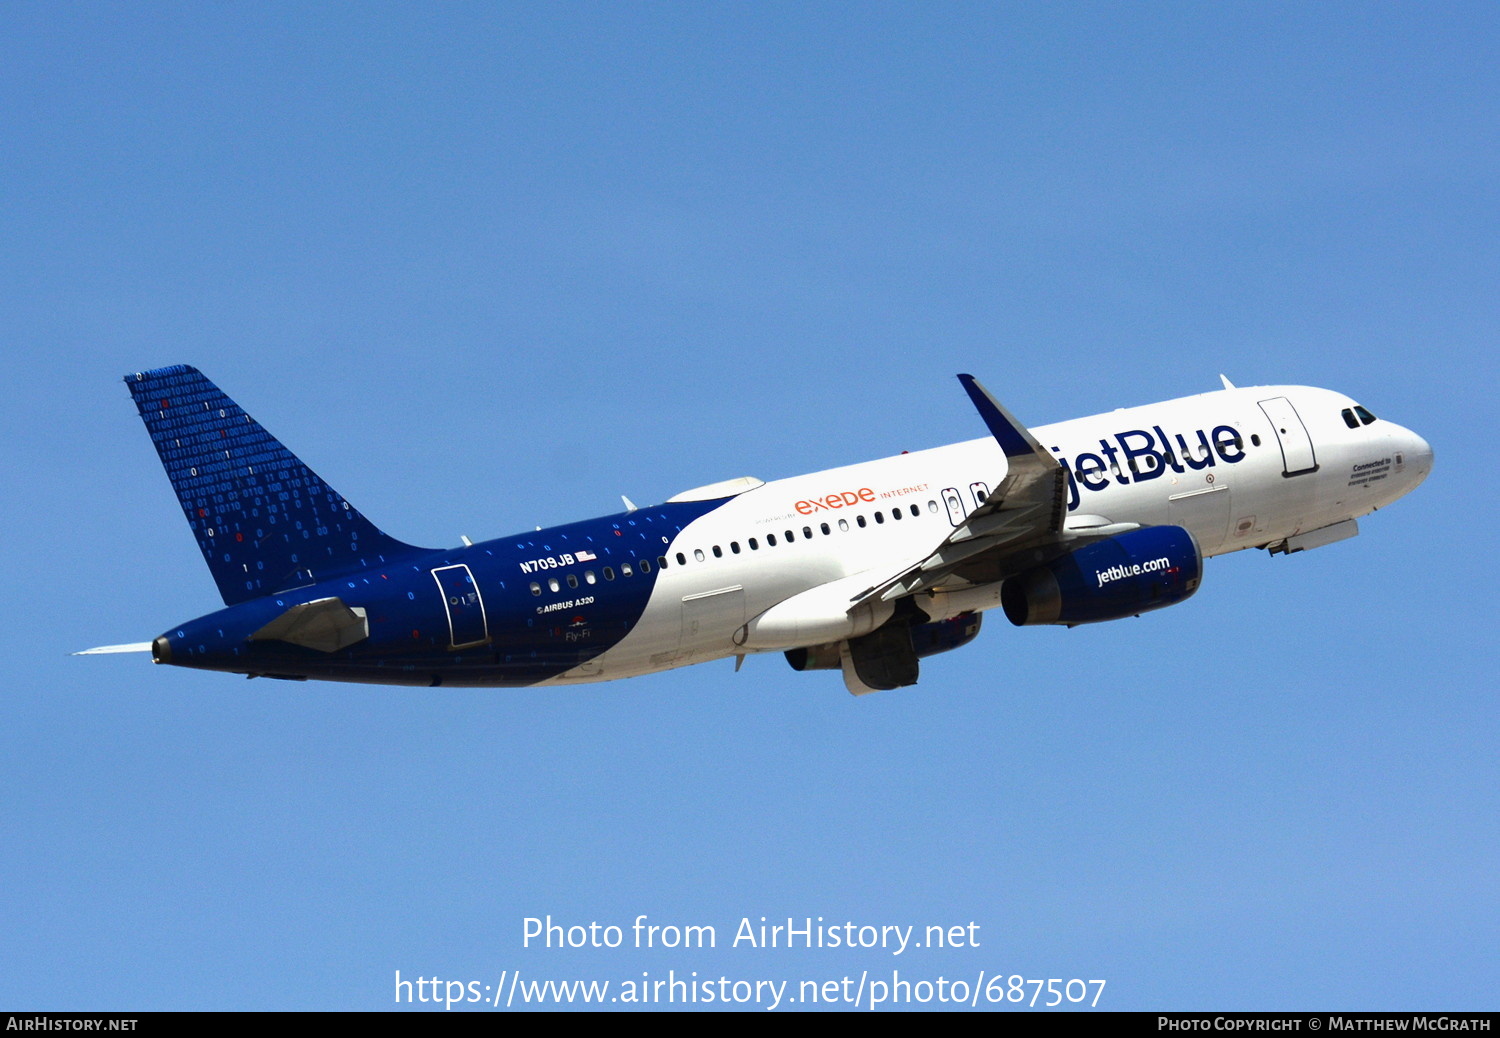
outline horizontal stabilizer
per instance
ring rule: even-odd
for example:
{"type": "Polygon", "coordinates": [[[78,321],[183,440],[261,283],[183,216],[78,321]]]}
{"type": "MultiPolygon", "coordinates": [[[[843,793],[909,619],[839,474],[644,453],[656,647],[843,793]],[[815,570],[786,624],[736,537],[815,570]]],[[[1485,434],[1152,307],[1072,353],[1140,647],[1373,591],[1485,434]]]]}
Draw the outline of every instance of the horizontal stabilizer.
{"type": "Polygon", "coordinates": [[[75,652],[71,654],[75,656],[82,655],[148,652],[152,649],[152,642],[142,642],[114,645],[101,646],[75,652]]]}
{"type": "Polygon", "coordinates": [[[253,641],[277,640],[324,652],[333,652],[366,639],[370,635],[365,609],[358,607],[348,607],[339,597],[329,597],[293,606],[250,636],[253,641]]]}

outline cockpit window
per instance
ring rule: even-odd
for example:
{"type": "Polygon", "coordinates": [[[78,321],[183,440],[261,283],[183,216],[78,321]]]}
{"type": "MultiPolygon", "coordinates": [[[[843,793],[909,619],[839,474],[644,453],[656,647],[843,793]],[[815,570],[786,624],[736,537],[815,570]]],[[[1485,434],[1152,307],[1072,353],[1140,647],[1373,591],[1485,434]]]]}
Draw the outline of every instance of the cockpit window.
{"type": "Polygon", "coordinates": [[[1364,425],[1368,425],[1375,421],[1376,417],[1364,407],[1356,405],[1354,410],[1364,425]]]}
{"type": "Polygon", "coordinates": [[[1341,411],[1341,415],[1347,426],[1352,429],[1358,429],[1359,423],[1354,414],[1353,409],[1346,408],[1341,411]]]}

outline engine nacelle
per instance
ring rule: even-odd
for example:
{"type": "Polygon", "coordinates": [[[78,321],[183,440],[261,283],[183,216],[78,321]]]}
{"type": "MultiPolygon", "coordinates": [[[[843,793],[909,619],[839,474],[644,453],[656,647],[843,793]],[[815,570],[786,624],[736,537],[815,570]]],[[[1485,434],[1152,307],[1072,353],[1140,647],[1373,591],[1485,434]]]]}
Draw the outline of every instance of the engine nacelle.
{"type": "Polygon", "coordinates": [[[1084,545],[1046,564],[1006,580],[1001,593],[1001,604],[1009,620],[1016,625],[1062,624],[1067,626],[1125,618],[1185,600],[1195,592],[1201,580],[1202,556],[1189,531],[1177,526],[1154,526],[1130,531],[1084,545]]]}
{"type": "Polygon", "coordinates": [[[796,648],[784,651],[784,656],[791,667],[796,671],[819,670],[836,670],[842,667],[840,648],[843,642],[832,642],[820,645],[796,648]]]}
{"type": "Polygon", "coordinates": [[[912,626],[911,635],[913,648],[917,657],[922,658],[958,648],[972,641],[978,634],[983,616],[976,612],[967,612],[948,619],[912,626]]]}
{"type": "MultiPolygon", "coordinates": [[[[980,630],[981,613],[968,612],[940,621],[910,625],[912,649],[918,659],[961,647],[974,639],[980,630]]],[[[832,669],[840,669],[842,665],[841,642],[833,642],[820,645],[796,648],[785,652],[784,656],[793,669],[798,671],[832,669]]]]}

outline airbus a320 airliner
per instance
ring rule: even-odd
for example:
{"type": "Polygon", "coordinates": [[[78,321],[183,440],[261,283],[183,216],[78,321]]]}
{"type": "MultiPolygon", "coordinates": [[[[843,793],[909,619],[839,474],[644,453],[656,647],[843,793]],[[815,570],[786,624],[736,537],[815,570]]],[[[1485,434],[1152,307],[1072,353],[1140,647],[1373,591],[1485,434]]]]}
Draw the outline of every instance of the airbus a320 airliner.
{"type": "Polygon", "coordinates": [[[1427,441],[1335,392],[1301,386],[1236,387],[1027,430],[969,374],[958,377],[989,433],[980,439],[770,482],[746,476],[689,490],[652,507],[448,549],[415,548],[382,532],[197,370],[177,365],[125,377],[226,607],[173,628],[152,642],[86,651],[150,651],[156,663],[266,677],[432,686],[536,686],[612,680],[732,656],[781,651],[795,670],[838,670],[853,694],[915,684],[921,659],[973,641],[985,611],[998,606],[1011,623],[1076,625],[1125,618],[1185,600],[1198,588],[1206,558],[1252,547],[1289,554],[1355,536],[1358,518],[1394,501],[1424,481],[1434,458],[1427,441]]]}

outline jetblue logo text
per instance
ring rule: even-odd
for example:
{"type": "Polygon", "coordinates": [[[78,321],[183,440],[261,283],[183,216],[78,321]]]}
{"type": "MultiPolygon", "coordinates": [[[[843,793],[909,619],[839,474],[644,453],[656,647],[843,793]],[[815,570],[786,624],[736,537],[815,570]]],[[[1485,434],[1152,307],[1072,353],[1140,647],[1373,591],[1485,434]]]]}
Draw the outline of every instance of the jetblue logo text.
{"type": "MultiPolygon", "coordinates": [[[[1076,510],[1081,500],[1079,485],[1091,491],[1103,490],[1113,482],[1122,485],[1145,482],[1159,477],[1169,470],[1179,473],[1209,469],[1219,463],[1234,464],[1246,458],[1243,442],[1237,429],[1221,424],[1207,434],[1201,429],[1185,436],[1180,433],[1170,436],[1158,425],[1149,430],[1129,430],[1099,440],[1099,453],[1081,452],[1070,461],[1065,457],[1059,459],[1068,476],[1069,490],[1068,511],[1076,510]]],[[[1061,454],[1061,448],[1051,447],[1054,452],[1061,454]]]]}

